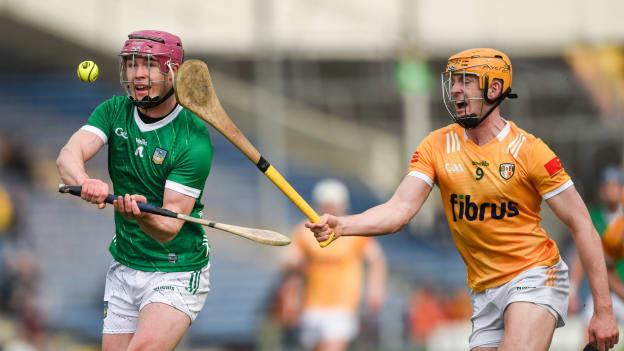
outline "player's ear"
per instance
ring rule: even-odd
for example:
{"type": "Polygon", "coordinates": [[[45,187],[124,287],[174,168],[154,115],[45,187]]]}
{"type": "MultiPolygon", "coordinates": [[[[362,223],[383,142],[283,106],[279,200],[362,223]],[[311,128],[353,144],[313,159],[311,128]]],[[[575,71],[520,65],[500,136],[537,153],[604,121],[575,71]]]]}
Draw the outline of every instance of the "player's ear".
{"type": "Polygon", "coordinates": [[[168,81],[172,82],[173,84],[173,80],[175,76],[175,75],[178,71],[180,64],[176,63],[168,62],[167,65],[170,71],[170,73],[174,73],[172,74],[168,74],[168,81]]]}
{"type": "Polygon", "coordinates": [[[499,79],[494,79],[490,85],[488,89],[488,99],[493,100],[499,97],[502,92],[503,82],[499,79]]]}

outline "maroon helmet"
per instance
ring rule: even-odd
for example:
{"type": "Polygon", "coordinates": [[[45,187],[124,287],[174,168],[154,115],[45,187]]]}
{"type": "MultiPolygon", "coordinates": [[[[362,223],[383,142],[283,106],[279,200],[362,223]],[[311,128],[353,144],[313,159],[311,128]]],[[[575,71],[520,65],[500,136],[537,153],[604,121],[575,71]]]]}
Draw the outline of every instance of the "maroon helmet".
{"type": "Polygon", "coordinates": [[[163,73],[168,73],[169,69],[167,65],[168,62],[182,64],[184,53],[181,39],[177,36],[167,32],[154,30],[142,30],[133,32],[129,35],[120,52],[120,57],[132,55],[147,56],[151,55],[157,59],[160,65],[160,68],[163,73]]]}

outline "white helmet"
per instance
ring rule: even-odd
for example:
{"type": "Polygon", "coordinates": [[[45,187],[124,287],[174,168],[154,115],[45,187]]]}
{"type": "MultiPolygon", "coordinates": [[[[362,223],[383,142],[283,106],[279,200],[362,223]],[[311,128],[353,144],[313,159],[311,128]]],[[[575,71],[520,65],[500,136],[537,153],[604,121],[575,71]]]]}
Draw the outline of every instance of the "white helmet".
{"type": "Polygon", "coordinates": [[[344,206],[349,206],[349,192],[346,186],[340,181],[336,179],[324,179],[315,185],[312,192],[312,197],[316,204],[319,205],[328,204],[344,206]]]}

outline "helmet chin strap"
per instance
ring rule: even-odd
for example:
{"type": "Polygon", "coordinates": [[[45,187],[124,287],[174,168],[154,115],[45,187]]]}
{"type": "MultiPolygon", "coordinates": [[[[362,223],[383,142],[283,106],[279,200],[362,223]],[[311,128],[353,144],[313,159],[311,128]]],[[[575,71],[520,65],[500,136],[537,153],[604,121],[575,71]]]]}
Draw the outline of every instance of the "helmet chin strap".
{"type": "MultiPolygon", "coordinates": [[[[485,96],[484,100],[488,102],[493,102],[492,107],[481,117],[474,113],[456,119],[456,122],[466,129],[474,129],[479,125],[492,113],[494,109],[500,105],[505,98],[509,98],[512,99],[517,98],[517,94],[511,92],[511,88],[508,88],[507,91],[498,98],[492,101],[485,96]]],[[[484,92],[484,96],[488,93],[484,92]]]]}
{"type": "Polygon", "coordinates": [[[158,106],[161,104],[174,94],[173,86],[163,97],[158,96],[152,97],[146,96],[139,100],[134,99],[132,96],[128,96],[134,105],[140,108],[147,109],[153,108],[158,106]]]}
{"type": "Polygon", "coordinates": [[[466,129],[474,129],[484,121],[491,113],[502,101],[504,99],[499,99],[494,105],[481,117],[474,113],[467,115],[457,119],[457,123],[466,129]]]}
{"type": "MultiPolygon", "coordinates": [[[[170,90],[162,97],[158,96],[151,98],[148,96],[143,97],[141,100],[135,100],[132,96],[128,96],[134,105],[140,108],[147,109],[153,108],[158,106],[161,104],[174,94],[174,87],[172,86],[170,90]]],[[[165,64],[169,69],[169,71],[172,75],[172,79],[175,83],[175,77],[173,67],[172,68],[173,63],[169,60],[165,64]]]]}

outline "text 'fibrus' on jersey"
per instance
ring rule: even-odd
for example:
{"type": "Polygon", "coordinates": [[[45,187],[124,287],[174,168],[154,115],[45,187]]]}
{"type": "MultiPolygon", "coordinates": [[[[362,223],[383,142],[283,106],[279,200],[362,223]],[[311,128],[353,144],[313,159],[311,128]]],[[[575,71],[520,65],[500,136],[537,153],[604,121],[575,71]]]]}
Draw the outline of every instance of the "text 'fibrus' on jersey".
{"type": "Polygon", "coordinates": [[[511,201],[498,203],[492,202],[488,202],[478,203],[471,201],[471,195],[456,194],[452,193],[450,196],[450,204],[454,222],[458,220],[476,221],[474,220],[484,221],[487,217],[498,220],[508,217],[514,217],[519,215],[518,203],[511,201]]]}

